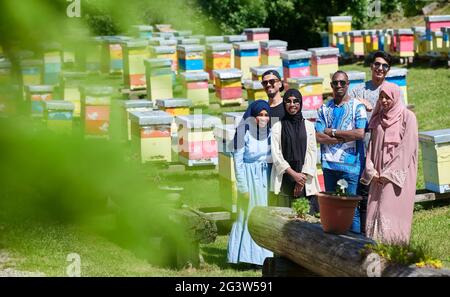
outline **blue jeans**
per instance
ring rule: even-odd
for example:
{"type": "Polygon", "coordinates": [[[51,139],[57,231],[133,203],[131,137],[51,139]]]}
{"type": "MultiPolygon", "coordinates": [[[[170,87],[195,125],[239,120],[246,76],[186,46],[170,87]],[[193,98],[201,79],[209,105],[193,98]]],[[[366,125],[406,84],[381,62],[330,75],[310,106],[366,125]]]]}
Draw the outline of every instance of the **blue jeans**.
{"type": "MultiPolygon", "coordinates": [[[[356,195],[359,181],[359,174],[352,174],[341,171],[336,171],[324,168],[323,167],[323,172],[325,187],[326,192],[335,192],[338,180],[342,179],[346,180],[348,184],[347,193],[352,195],[356,195]]],[[[357,233],[361,233],[360,218],[359,210],[356,206],[352,225],[350,231],[357,233]]]]}

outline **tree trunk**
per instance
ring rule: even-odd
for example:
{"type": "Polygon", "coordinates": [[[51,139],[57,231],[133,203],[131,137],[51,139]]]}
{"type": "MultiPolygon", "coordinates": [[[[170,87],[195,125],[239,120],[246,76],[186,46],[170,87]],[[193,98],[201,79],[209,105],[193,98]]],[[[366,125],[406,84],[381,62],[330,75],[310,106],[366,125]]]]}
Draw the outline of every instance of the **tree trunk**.
{"type": "Polygon", "coordinates": [[[306,222],[294,218],[291,208],[269,207],[255,207],[250,215],[248,227],[251,235],[257,244],[272,251],[277,254],[288,259],[309,270],[322,276],[354,276],[358,277],[373,276],[450,276],[450,271],[446,269],[417,268],[413,266],[390,265],[376,254],[362,255],[361,252],[366,244],[374,244],[375,242],[363,236],[349,233],[348,235],[337,235],[324,233],[320,225],[306,222]]]}

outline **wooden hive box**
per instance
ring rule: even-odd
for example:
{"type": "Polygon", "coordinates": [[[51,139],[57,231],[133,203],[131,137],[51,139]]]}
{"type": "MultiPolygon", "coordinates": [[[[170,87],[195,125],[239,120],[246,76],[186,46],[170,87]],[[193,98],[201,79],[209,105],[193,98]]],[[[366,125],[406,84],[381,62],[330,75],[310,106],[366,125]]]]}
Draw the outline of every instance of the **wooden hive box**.
{"type": "Polygon", "coordinates": [[[231,68],[233,69],[228,69],[214,70],[213,74],[216,88],[216,96],[219,100],[221,106],[229,105],[242,104],[243,102],[241,81],[242,77],[242,73],[239,69],[231,68]]]}
{"type": "Polygon", "coordinates": [[[284,79],[293,78],[303,77],[311,75],[311,61],[312,53],[304,50],[293,50],[291,51],[286,51],[281,54],[282,63],[283,67],[283,73],[284,79]]]}
{"type": "Polygon", "coordinates": [[[144,60],[146,80],[148,98],[153,101],[157,99],[172,98],[173,96],[173,79],[172,60],[165,58],[158,58],[154,59],[146,59],[144,60]]]}
{"type": "Polygon", "coordinates": [[[299,78],[289,79],[288,82],[290,88],[298,89],[302,95],[303,106],[302,107],[303,110],[317,110],[323,103],[323,78],[315,76],[310,76],[308,77],[303,77],[299,78]]]}
{"type": "Polygon", "coordinates": [[[261,52],[261,64],[264,65],[273,65],[278,67],[282,67],[282,61],[280,56],[282,52],[284,52],[287,50],[288,44],[286,41],[278,40],[269,40],[267,41],[262,41],[260,42],[261,52]]]}
{"type": "Polygon", "coordinates": [[[56,99],[55,86],[51,85],[25,85],[26,102],[30,112],[33,117],[43,117],[44,113],[44,107],[41,101],[47,101],[51,100],[56,99]]]}
{"type": "Polygon", "coordinates": [[[208,87],[209,75],[207,72],[202,71],[198,72],[187,72],[181,73],[181,78],[183,89],[183,96],[188,99],[192,100],[193,106],[209,106],[209,91],[208,87]]]}
{"type": "Polygon", "coordinates": [[[312,54],[312,65],[311,69],[312,71],[312,75],[322,77],[323,79],[323,89],[324,93],[331,93],[332,91],[330,84],[331,80],[329,75],[335,73],[338,69],[338,57],[339,51],[337,48],[329,47],[323,48],[312,48],[308,49],[312,54]]]}
{"type": "Polygon", "coordinates": [[[111,103],[113,91],[113,87],[95,86],[88,86],[84,87],[80,87],[81,99],[81,122],[85,137],[90,138],[104,138],[109,139],[110,114],[111,108],[111,103]]]}
{"type": "Polygon", "coordinates": [[[135,41],[126,41],[122,43],[123,52],[123,56],[124,76],[123,74],[125,88],[128,88],[130,91],[146,89],[145,69],[144,60],[149,58],[148,44],[147,41],[137,40],[139,41],[133,40],[135,41]]]}
{"type": "Polygon", "coordinates": [[[44,112],[44,119],[46,123],[47,128],[51,131],[58,133],[65,134],[71,134],[73,125],[73,115],[74,105],[72,102],[60,100],[50,100],[48,101],[42,101],[44,112]]]}

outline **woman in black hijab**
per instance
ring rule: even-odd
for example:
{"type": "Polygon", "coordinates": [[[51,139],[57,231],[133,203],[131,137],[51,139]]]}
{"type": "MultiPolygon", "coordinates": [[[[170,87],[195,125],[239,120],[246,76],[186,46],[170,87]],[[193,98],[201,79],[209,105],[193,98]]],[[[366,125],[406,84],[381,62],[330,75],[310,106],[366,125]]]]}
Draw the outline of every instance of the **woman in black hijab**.
{"type": "Polygon", "coordinates": [[[302,95],[297,89],[288,89],[283,97],[283,102],[286,114],[284,118],[280,122],[273,125],[272,134],[272,149],[273,167],[272,183],[275,194],[279,194],[278,199],[278,206],[285,206],[290,207],[293,199],[300,197],[305,197],[315,195],[320,189],[318,182],[316,169],[317,153],[317,146],[315,138],[314,124],[304,119],[302,115],[302,95]]]}

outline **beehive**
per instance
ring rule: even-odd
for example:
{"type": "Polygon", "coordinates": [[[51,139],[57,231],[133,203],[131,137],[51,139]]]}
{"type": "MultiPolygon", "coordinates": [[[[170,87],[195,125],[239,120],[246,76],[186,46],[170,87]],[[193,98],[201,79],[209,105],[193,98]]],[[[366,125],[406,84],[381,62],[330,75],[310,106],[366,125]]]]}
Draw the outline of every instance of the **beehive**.
{"type": "Polygon", "coordinates": [[[282,62],[283,68],[284,79],[301,77],[310,76],[311,72],[311,56],[312,56],[311,52],[303,50],[291,50],[293,51],[288,51],[281,53],[282,62]]]}
{"type": "Polygon", "coordinates": [[[163,111],[158,110],[156,111],[140,111],[130,112],[131,130],[131,142],[133,151],[138,155],[142,163],[153,161],[171,162],[172,160],[170,127],[173,120],[173,116],[163,111]]]}
{"type": "Polygon", "coordinates": [[[345,51],[345,41],[344,37],[343,32],[337,32],[339,33],[335,33],[336,46],[339,50],[340,55],[344,55],[345,51]]]}
{"type": "Polygon", "coordinates": [[[323,83],[324,79],[322,77],[312,76],[307,77],[293,78],[287,80],[290,88],[298,89],[302,95],[302,100],[303,104],[302,106],[302,110],[317,110],[323,103],[323,83]]]}
{"type": "Polygon", "coordinates": [[[43,117],[44,111],[42,101],[47,101],[55,99],[55,86],[51,85],[30,85],[26,86],[25,85],[26,101],[32,116],[39,117],[43,117]]]}
{"type": "Polygon", "coordinates": [[[60,44],[53,42],[49,43],[43,44],[43,52],[42,56],[44,65],[43,66],[44,73],[43,74],[43,83],[47,85],[54,85],[59,84],[62,67],[62,49],[60,44]]]}
{"type": "Polygon", "coordinates": [[[357,71],[348,71],[345,73],[347,73],[349,81],[349,85],[348,92],[350,92],[353,88],[359,84],[364,83],[366,78],[366,74],[365,72],[357,71]]]}
{"type": "Polygon", "coordinates": [[[372,34],[376,32],[376,30],[362,30],[363,41],[364,45],[364,50],[366,54],[368,54],[376,50],[373,49],[374,44],[372,42],[372,34]]]}
{"type": "Polygon", "coordinates": [[[171,132],[172,136],[177,133],[177,127],[175,121],[175,116],[186,115],[190,115],[190,108],[192,105],[192,100],[185,98],[169,98],[167,99],[160,99],[156,100],[156,105],[160,111],[162,110],[170,114],[174,117],[171,126],[171,132]]]}
{"type": "Polygon", "coordinates": [[[383,30],[376,30],[376,33],[378,41],[378,50],[383,51],[385,50],[385,34],[383,30]]]}
{"type": "Polygon", "coordinates": [[[174,39],[176,38],[174,32],[157,32],[153,33],[153,36],[157,38],[168,39],[168,40],[170,39],[174,39]]]}
{"type": "Polygon", "coordinates": [[[80,87],[81,99],[81,122],[85,137],[92,138],[105,138],[109,139],[110,113],[113,90],[113,87],[93,86],[88,86],[86,87],[80,87]]]}
{"type": "Polygon", "coordinates": [[[183,97],[187,98],[192,100],[193,106],[209,106],[209,93],[208,86],[209,74],[206,72],[200,71],[202,72],[185,72],[181,74],[181,80],[183,88],[183,97]]]}
{"type": "Polygon", "coordinates": [[[44,119],[46,123],[47,128],[51,131],[64,134],[69,134],[72,132],[73,118],[73,114],[74,106],[72,102],[65,101],[59,100],[52,100],[48,101],[42,101],[44,113],[44,119]]]}
{"type": "Polygon", "coordinates": [[[102,72],[106,73],[115,74],[123,74],[123,59],[122,42],[131,40],[131,38],[124,36],[111,36],[103,38],[101,69],[102,67],[102,72]]]}
{"type": "Polygon", "coordinates": [[[149,47],[150,53],[150,58],[161,59],[170,59],[172,62],[172,70],[174,76],[177,70],[177,62],[178,64],[177,58],[176,47],[174,46],[151,46],[149,47]]]}
{"type": "Polygon", "coordinates": [[[245,31],[244,32],[247,37],[248,41],[265,41],[269,40],[269,36],[270,28],[247,28],[243,30],[245,31]]]}
{"type": "Polygon", "coordinates": [[[231,57],[232,45],[224,43],[217,43],[215,44],[210,44],[206,45],[206,70],[209,74],[212,81],[213,79],[213,70],[230,69],[231,67],[231,57]]]}
{"type": "Polygon", "coordinates": [[[443,51],[447,53],[449,53],[450,51],[450,27],[443,27],[442,26],[441,31],[443,34],[443,51]]]}
{"type": "Polygon", "coordinates": [[[242,89],[241,82],[242,76],[242,72],[238,69],[233,68],[231,69],[214,70],[214,80],[216,88],[216,96],[219,100],[220,106],[239,104],[243,104],[242,89]]]}
{"type": "Polygon", "coordinates": [[[311,65],[312,63],[311,71],[313,76],[318,76],[323,78],[323,89],[324,93],[331,93],[332,91],[330,84],[331,80],[329,75],[335,73],[338,69],[338,57],[339,51],[337,48],[329,47],[323,48],[314,48],[308,49],[312,54],[311,65]]]}
{"type": "Polygon", "coordinates": [[[220,44],[225,42],[225,40],[224,36],[202,36],[204,37],[200,39],[202,44],[206,45],[211,44],[220,44]]]}
{"type": "Polygon", "coordinates": [[[385,32],[385,51],[394,56],[397,50],[397,41],[394,34],[394,29],[384,29],[383,32],[385,32]]]}
{"type": "Polygon", "coordinates": [[[145,59],[144,62],[146,74],[146,79],[147,91],[148,99],[153,101],[157,99],[169,98],[173,97],[173,83],[172,59],[145,59]]]}
{"type": "Polygon", "coordinates": [[[397,84],[400,88],[402,92],[405,105],[406,104],[408,104],[407,89],[407,74],[408,70],[404,68],[398,68],[392,67],[389,71],[386,76],[386,81],[391,82],[397,84]]]}
{"type": "Polygon", "coordinates": [[[146,89],[145,69],[144,60],[149,58],[149,53],[146,41],[126,41],[122,43],[123,52],[124,74],[123,76],[125,88],[132,90],[146,89]]]}
{"type": "Polygon", "coordinates": [[[200,39],[194,38],[177,37],[176,40],[178,45],[200,45],[200,39]]]}
{"type": "Polygon", "coordinates": [[[414,57],[414,34],[412,30],[410,29],[395,29],[394,32],[396,40],[397,46],[397,52],[400,57],[414,57]]]}
{"type": "Polygon", "coordinates": [[[286,41],[276,40],[270,40],[266,41],[262,41],[260,42],[261,50],[261,64],[264,65],[272,65],[276,66],[280,68],[282,67],[281,53],[286,51],[287,49],[288,44],[286,41]]]}
{"type": "Polygon", "coordinates": [[[431,32],[440,31],[441,26],[442,27],[450,27],[450,15],[434,15],[430,16],[426,16],[424,17],[426,25],[426,37],[427,51],[432,51],[434,50],[433,45],[433,37],[431,32]]]}
{"type": "Polygon", "coordinates": [[[178,144],[179,160],[186,165],[190,167],[193,166],[214,165],[218,165],[218,158],[217,143],[214,136],[213,130],[215,126],[221,123],[219,118],[203,114],[202,115],[198,115],[176,116],[176,123],[178,127],[178,144]]]}
{"type": "Polygon", "coordinates": [[[61,87],[61,96],[63,100],[73,103],[74,105],[73,117],[77,118],[80,117],[81,105],[81,96],[79,86],[85,84],[89,79],[87,72],[63,72],[61,78],[60,89],[61,87]]]}
{"type": "Polygon", "coordinates": [[[134,25],[133,27],[132,25],[132,30],[135,37],[139,39],[151,39],[153,35],[153,26],[147,25],[134,25]]]}
{"type": "Polygon", "coordinates": [[[351,40],[349,32],[342,32],[343,37],[344,41],[344,52],[348,54],[352,53],[351,52],[351,40]]]}
{"type": "Polygon", "coordinates": [[[244,88],[246,89],[247,95],[247,99],[249,104],[256,100],[264,100],[268,101],[268,97],[264,89],[264,88],[259,80],[258,81],[246,80],[244,83],[244,88]]]}
{"type": "Polygon", "coordinates": [[[359,30],[357,31],[353,31],[349,32],[351,46],[351,50],[350,51],[353,55],[357,57],[364,56],[365,53],[364,48],[364,43],[362,33],[363,32],[359,30]]]}
{"type": "Polygon", "coordinates": [[[30,85],[40,85],[43,81],[42,77],[43,67],[43,62],[40,60],[28,60],[28,59],[20,62],[21,85],[24,87],[30,85]]]}
{"type": "Polygon", "coordinates": [[[130,112],[137,112],[152,111],[154,106],[152,101],[148,100],[138,99],[140,100],[112,100],[113,108],[111,116],[111,136],[113,139],[117,139],[123,142],[131,141],[131,127],[130,112]]]}
{"type": "Polygon", "coordinates": [[[234,43],[233,45],[235,52],[235,68],[240,69],[243,73],[243,79],[251,79],[251,75],[250,68],[256,66],[260,66],[259,49],[259,44],[255,42],[244,42],[240,43],[234,43]]]}
{"type": "Polygon", "coordinates": [[[329,45],[334,47],[337,43],[337,41],[334,34],[340,32],[347,32],[351,31],[352,26],[351,28],[352,17],[350,16],[329,16],[328,18],[327,16],[328,25],[329,41],[329,45]]]}
{"type": "Polygon", "coordinates": [[[321,40],[321,46],[324,47],[328,47],[329,45],[329,36],[328,32],[324,31],[319,33],[321,40]]]}
{"type": "Polygon", "coordinates": [[[428,131],[419,133],[419,140],[421,144],[422,151],[423,171],[426,189],[439,193],[450,192],[450,129],[445,129],[443,130],[428,131]]]}
{"type": "Polygon", "coordinates": [[[447,56],[447,54],[444,50],[444,35],[442,31],[434,31],[430,33],[432,34],[433,51],[429,54],[434,55],[439,57],[442,56],[447,56]]]}
{"type": "Polygon", "coordinates": [[[370,51],[368,52],[375,52],[379,50],[380,50],[379,45],[379,36],[378,31],[380,30],[369,30],[370,44],[369,49],[370,51]]]}
{"type": "Polygon", "coordinates": [[[282,71],[281,71],[280,67],[279,67],[272,65],[264,65],[262,66],[251,67],[250,70],[251,74],[252,72],[252,80],[257,81],[255,80],[262,81],[262,76],[266,71],[271,70],[277,71],[280,75],[282,75],[282,71]]]}
{"type": "Polygon", "coordinates": [[[424,27],[418,26],[414,26],[410,29],[412,29],[414,36],[414,51],[417,55],[422,56],[426,54],[426,28],[424,27]]]}
{"type": "MultiPolygon", "coordinates": [[[[247,36],[245,35],[228,35],[224,36],[224,42],[232,44],[242,42],[247,42],[247,36]]],[[[230,68],[236,68],[235,65],[235,51],[234,46],[232,46],[231,57],[231,64],[230,68]]]]}
{"type": "Polygon", "coordinates": [[[201,45],[178,45],[177,48],[178,62],[178,66],[179,72],[203,71],[204,67],[204,55],[205,47],[201,45]]]}

